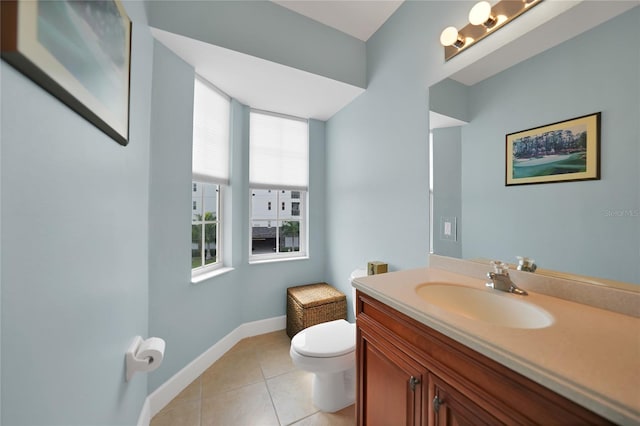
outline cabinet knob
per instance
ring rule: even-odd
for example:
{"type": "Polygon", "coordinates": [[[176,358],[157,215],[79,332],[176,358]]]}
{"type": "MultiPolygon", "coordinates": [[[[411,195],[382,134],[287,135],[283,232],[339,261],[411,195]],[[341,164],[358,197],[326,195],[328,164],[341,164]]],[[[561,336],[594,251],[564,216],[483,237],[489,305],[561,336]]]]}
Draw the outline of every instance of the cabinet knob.
{"type": "Polygon", "coordinates": [[[434,410],[436,413],[438,412],[441,405],[442,405],[443,401],[442,402],[436,394],[432,402],[434,410]]]}
{"type": "Polygon", "coordinates": [[[415,391],[416,385],[418,385],[421,383],[419,378],[417,378],[413,376],[411,376],[409,380],[409,384],[411,388],[412,391],[415,391]]]}

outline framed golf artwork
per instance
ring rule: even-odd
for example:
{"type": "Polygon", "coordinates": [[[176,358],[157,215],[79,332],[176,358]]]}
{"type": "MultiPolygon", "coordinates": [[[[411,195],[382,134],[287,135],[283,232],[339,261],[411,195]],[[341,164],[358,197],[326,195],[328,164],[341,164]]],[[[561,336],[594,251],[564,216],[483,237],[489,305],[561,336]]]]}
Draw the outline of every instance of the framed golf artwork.
{"type": "Polygon", "coordinates": [[[586,180],[600,180],[600,126],[601,112],[591,114],[505,135],[506,137],[506,165],[505,182],[506,186],[530,184],[551,183],[586,180]]]}

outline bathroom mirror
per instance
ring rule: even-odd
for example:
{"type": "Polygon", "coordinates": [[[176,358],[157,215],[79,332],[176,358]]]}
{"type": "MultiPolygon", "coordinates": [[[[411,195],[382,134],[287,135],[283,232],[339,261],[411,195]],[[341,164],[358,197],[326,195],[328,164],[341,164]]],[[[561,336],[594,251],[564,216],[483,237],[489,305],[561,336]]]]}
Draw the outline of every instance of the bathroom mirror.
{"type": "MultiPolygon", "coordinates": [[[[570,278],[566,273],[599,278],[597,284],[616,285],[608,280],[640,285],[640,149],[639,144],[640,90],[638,53],[633,54],[614,40],[637,38],[638,31],[633,24],[640,15],[640,8],[636,7],[590,30],[482,81],[465,85],[451,77],[429,88],[431,117],[432,209],[432,249],[435,254],[472,259],[496,259],[515,264],[517,255],[534,258],[542,273],[561,271],[560,275],[570,278]],[[601,176],[600,180],[510,186],[505,186],[506,148],[504,135],[601,111],[601,176]]],[[[639,290],[640,286],[624,286],[639,290]]]]}

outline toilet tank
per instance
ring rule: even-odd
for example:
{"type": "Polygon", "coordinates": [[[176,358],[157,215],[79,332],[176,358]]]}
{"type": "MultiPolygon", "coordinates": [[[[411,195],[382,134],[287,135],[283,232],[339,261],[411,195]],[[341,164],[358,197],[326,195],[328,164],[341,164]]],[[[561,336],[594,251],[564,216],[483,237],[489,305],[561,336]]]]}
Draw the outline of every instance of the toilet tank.
{"type": "Polygon", "coordinates": [[[354,286],[353,288],[353,283],[354,279],[367,276],[367,271],[363,269],[355,269],[351,274],[349,280],[349,284],[351,285],[352,289],[352,312],[355,319],[356,313],[356,290],[354,286]]]}

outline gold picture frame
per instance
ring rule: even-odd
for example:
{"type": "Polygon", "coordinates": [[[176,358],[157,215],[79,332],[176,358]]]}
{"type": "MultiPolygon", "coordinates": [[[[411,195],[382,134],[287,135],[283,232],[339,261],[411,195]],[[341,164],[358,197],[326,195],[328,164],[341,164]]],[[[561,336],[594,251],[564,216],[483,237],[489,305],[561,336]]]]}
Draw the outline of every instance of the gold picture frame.
{"type": "Polygon", "coordinates": [[[505,135],[506,137],[506,163],[505,186],[550,183],[600,179],[600,130],[601,112],[591,114],[505,135]]]}
{"type": "Polygon", "coordinates": [[[1,0],[1,55],[3,59],[63,102],[98,128],[122,145],[127,145],[129,138],[129,97],[131,50],[131,22],[120,0],[96,2],[89,0],[80,1],[14,0],[1,0]]]}

